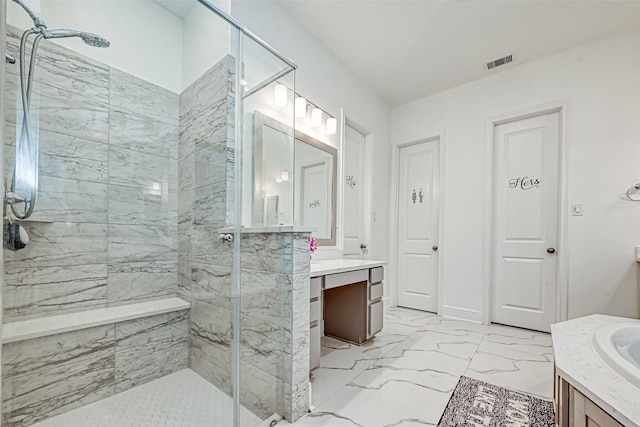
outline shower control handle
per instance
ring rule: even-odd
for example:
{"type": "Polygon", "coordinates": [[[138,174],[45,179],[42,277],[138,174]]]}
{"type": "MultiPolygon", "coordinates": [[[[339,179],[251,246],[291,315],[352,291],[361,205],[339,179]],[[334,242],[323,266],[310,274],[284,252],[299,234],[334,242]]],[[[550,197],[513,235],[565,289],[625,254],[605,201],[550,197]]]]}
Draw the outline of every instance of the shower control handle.
{"type": "Polygon", "coordinates": [[[218,236],[221,242],[224,242],[231,243],[234,241],[234,237],[233,234],[223,233],[218,236]]]}
{"type": "Polygon", "coordinates": [[[553,248],[549,248],[546,251],[548,252],[546,253],[553,254],[557,251],[553,248]]]}

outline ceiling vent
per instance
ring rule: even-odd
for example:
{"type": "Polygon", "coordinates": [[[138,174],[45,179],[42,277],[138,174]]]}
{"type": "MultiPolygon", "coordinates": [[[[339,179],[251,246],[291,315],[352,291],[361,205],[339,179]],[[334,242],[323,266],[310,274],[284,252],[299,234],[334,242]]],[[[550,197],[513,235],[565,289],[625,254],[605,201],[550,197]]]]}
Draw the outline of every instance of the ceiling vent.
{"type": "Polygon", "coordinates": [[[501,58],[495,60],[487,63],[486,65],[488,70],[490,70],[496,67],[506,64],[511,63],[513,60],[513,55],[508,55],[508,56],[501,58]]]}

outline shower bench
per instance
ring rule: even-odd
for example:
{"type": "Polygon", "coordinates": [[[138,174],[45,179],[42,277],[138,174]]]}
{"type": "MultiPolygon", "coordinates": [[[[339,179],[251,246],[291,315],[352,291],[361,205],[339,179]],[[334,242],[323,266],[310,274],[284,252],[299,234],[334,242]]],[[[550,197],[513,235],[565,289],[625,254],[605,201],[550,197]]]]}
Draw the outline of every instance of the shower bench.
{"type": "Polygon", "coordinates": [[[19,321],[5,324],[2,329],[3,395],[3,419],[7,426],[30,425],[186,368],[188,364],[188,317],[190,304],[177,297],[156,300],[19,321]]]}

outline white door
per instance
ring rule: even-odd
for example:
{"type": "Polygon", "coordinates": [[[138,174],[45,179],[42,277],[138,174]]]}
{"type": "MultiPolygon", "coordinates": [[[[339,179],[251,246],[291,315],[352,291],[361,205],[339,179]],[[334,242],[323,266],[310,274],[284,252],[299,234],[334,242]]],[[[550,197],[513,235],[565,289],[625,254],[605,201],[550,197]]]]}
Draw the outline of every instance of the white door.
{"type": "Polygon", "coordinates": [[[400,148],[399,157],[398,202],[398,305],[426,311],[437,312],[438,267],[438,240],[439,226],[438,211],[439,189],[439,139],[400,148]]]}
{"type": "Polygon", "coordinates": [[[365,231],[365,159],[366,152],[365,136],[355,129],[347,124],[345,128],[345,137],[343,162],[344,166],[344,192],[343,203],[344,219],[343,230],[344,236],[343,258],[363,258],[366,250],[365,231]]]}
{"type": "Polygon", "coordinates": [[[496,126],[495,131],[494,193],[494,237],[492,303],[492,322],[544,331],[549,331],[556,317],[556,310],[558,219],[558,197],[560,126],[559,113],[553,113],[496,126]]]}

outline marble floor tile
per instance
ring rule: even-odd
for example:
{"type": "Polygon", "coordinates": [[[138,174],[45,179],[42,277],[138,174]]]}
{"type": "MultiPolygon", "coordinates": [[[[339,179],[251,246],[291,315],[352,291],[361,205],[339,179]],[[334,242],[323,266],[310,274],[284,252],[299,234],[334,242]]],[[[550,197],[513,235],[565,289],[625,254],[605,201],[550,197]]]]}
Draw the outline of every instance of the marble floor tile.
{"type": "Polygon", "coordinates": [[[553,351],[550,346],[546,352],[534,353],[510,348],[508,344],[499,344],[483,341],[464,375],[493,384],[531,394],[544,399],[550,400],[553,396],[553,351]]]}
{"type": "Polygon", "coordinates": [[[420,426],[437,424],[460,377],[464,375],[504,387],[522,391],[549,400],[553,390],[553,352],[549,334],[498,325],[481,325],[437,316],[409,309],[395,308],[386,310],[384,329],[374,340],[360,347],[323,336],[321,367],[313,371],[312,388],[312,404],[317,407],[295,425],[304,427],[403,426],[420,426]]]}

